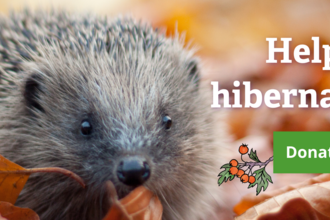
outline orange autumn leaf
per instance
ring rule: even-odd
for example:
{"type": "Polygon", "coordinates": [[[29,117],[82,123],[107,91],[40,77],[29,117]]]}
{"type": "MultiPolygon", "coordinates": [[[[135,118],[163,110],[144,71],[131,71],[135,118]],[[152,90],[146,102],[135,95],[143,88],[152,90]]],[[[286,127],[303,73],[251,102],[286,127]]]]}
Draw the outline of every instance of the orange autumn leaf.
{"type": "Polygon", "coordinates": [[[0,171],[6,171],[1,173],[0,174],[0,201],[4,201],[13,204],[15,203],[18,197],[19,193],[20,193],[29,177],[29,174],[21,175],[23,174],[8,174],[7,171],[12,171],[25,170],[24,168],[12,162],[0,155],[0,171]]]}
{"type": "Polygon", "coordinates": [[[157,196],[156,197],[153,193],[142,186],[138,187],[125,197],[119,201],[115,188],[111,182],[107,182],[107,186],[111,196],[112,204],[111,208],[106,216],[103,220],[110,220],[114,219],[119,220],[161,220],[162,216],[163,208],[157,196]]]}
{"type": "MultiPolygon", "coordinates": [[[[237,217],[236,220],[255,219],[265,219],[263,215],[276,212],[278,212],[277,214],[282,215],[281,212],[290,212],[290,209],[285,208],[288,206],[292,206],[287,204],[288,202],[292,203],[291,200],[298,198],[303,198],[313,209],[307,209],[306,215],[315,215],[322,219],[330,219],[330,174],[324,174],[319,176],[295,185],[282,188],[278,190],[268,192],[263,195],[256,197],[249,195],[245,196],[234,208],[236,214],[244,213],[237,217]],[[264,202],[260,204],[260,202],[264,202]],[[280,212],[277,211],[281,210],[280,212]]],[[[296,216],[295,220],[296,219],[303,219],[296,216]]],[[[291,214],[295,214],[292,211],[291,214]]],[[[295,205],[298,206],[298,203],[295,205]]]]}
{"type": "Polygon", "coordinates": [[[0,220],[39,220],[39,216],[32,210],[27,208],[22,208],[14,206],[11,204],[7,202],[0,202],[0,220]]]}
{"type": "Polygon", "coordinates": [[[83,180],[78,176],[72,172],[62,168],[54,167],[46,168],[42,168],[26,169],[14,163],[0,155],[0,201],[4,202],[8,202],[14,205],[20,193],[29,177],[30,173],[38,173],[42,172],[49,173],[60,173],[65,175],[75,180],[83,187],[85,187],[83,180]]]}

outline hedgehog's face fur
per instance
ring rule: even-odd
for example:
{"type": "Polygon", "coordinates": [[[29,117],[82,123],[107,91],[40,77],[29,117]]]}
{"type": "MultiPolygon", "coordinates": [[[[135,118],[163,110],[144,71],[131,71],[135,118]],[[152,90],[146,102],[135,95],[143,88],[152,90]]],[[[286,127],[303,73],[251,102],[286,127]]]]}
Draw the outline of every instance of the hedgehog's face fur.
{"type": "MultiPolygon", "coordinates": [[[[165,184],[167,188],[171,183],[168,179],[182,175],[180,164],[185,163],[194,158],[187,159],[186,150],[192,151],[197,141],[194,137],[199,118],[194,107],[198,83],[193,81],[191,76],[195,76],[197,67],[195,61],[185,60],[180,61],[180,53],[166,54],[166,50],[160,57],[133,57],[131,61],[125,62],[126,54],[120,54],[117,62],[112,66],[107,59],[101,58],[107,54],[102,54],[95,58],[89,56],[76,59],[64,56],[61,60],[53,57],[42,64],[37,65],[23,84],[22,91],[26,114],[29,119],[30,126],[34,124],[31,135],[41,137],[40,148],[51,140],[50,144],[52,153],[57,150],[61,154],[70,155],[68,163],[79,164],[81,171],[80,175],[85,175],[89,184],[100,184],[108,180],[113,181],[119,190],[119,194],[124,193],[131,189],[118,181],[116,169],[121,159],[126,156],[141,156],[149,163],[151,174],[146,186],[157,188],[165,184]],[[88,122],[90,127],[87,134],[83,134],[82,127],[83,122],[88,122]],[[172,121],[172,126],[168,129],[163,120],[168,115],[172,121]],[[187,106],[187,102],[192,104],[187,106]]],[[[45,152],[44,158],[48,161],[56,160],[56,155],[45,152]]]]}
{"type": "Polygon", "coordinates": [[[13,149],[18,149],[22,152],[19,156],[8,153],[8,157],[24,167],[40,167],[59,166],[75,172],[83,178],[88,186],[86,190],[80,189],[78,184],[58,175],[33,175],[19,201],[23,204],[34,208],[45,219],[53,214],[46,205],[55,206],[56,201],[71,200],[69,205],[58,204],[58,211],[64,217],[76,219],[81,212],[79,219],[97,219],[105,213],[109,206],[107,195],[104,191],[104,183],[109,180],[113,182],[121,198],[134,188],[124,184],[118,180],[117,169],[122,158],[129,156],[140,156],[149,164],[151,176],[143,185],[158,195],[164,206],[164,219],[178,219],[187,217],[182,210],[193,206],[193,198],[204,191],[198,186],[208,177],[207,170],[211,169],[213,161],[207,156],[214,151],[206,146],[212,141],[207,134],[209,130],[210,117],[204,117],[209,106],[204,103],[199,91],[199,65],[188,50],[184,49],[178,39],[167,39],[147,28],[142,35],[136,35],[136,42],[131,42],[132,34],[136,28],[143,28],[131,21],[129,29],[107,33],[112,39],[102,36],[101,30],[98,34],[100,41],[93,39],[91,45],[81,45],[71,48],[63,46],[60,40],[54,43],[41,40],[35,45],[39,52],[29,51],[29,59],[21,64],[21,74],[17,83],[19,90],[11,93],[15,103],[9,103],[18,110],[12,117],[19,118],[11,126],[11,135],[17,140],[11,144],[13,149]],[[169,130],[164,120],[167,115],[172,119],[172,125],[169,130]],[[38,202],[28,201],[31,194],[43,201],[38,202]],[[82,127],[88,121],[89,130],[85,132],[82,127]]]}

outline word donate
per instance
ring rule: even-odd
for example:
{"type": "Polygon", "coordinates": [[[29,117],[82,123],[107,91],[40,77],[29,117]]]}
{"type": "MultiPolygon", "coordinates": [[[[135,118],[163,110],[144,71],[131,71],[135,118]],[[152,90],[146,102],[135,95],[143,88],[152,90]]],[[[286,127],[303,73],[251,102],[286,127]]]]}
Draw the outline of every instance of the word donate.
{"type": "Polygon", "coordinates": [[[301,149],[297,150],[296,147],[292,146],[287,146],[287,158],[294,158],[297,156],[300,158],[327,158],[327,155],[329,155],[329,159],[330,157],[330,147],[327,151],[326,149],[301,149]],[[327,152],[328,150],[328,153],[327,152]]]}
{"type": "Polygon", "coordinates": [[[329,144],[330,132],[326,132],[320,131],[316,132],[308,131],[310,132],[277,131],[273,133],[273,172],[276,173],[330,173],[329,161],[330,157],[330,146],[329,144]]]}

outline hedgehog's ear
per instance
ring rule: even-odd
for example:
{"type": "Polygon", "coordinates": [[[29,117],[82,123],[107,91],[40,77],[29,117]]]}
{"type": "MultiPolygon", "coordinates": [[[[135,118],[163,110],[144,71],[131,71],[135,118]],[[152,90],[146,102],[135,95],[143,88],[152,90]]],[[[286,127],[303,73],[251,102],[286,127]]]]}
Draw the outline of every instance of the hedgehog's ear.
{"type": "Polygon", "coordinates": [[[30,110],[35,110],[39,111],[44,112],[44,110],[41,106],[39,102],[39,96],[41,92],[41,76],[36,74],[32,74],[34,75],[29,76],[25,82],[24,91],[24,96],[26,104],[26,107],[30,110]]]}
{"type": "Polygon", "coordinates": [[[195,60],[191,60],[188,64],[187,67],[189,75],[189,80],[190,80],[198,87],[200,79],[199,62],[197,59],[193,59],[195,60]]]}

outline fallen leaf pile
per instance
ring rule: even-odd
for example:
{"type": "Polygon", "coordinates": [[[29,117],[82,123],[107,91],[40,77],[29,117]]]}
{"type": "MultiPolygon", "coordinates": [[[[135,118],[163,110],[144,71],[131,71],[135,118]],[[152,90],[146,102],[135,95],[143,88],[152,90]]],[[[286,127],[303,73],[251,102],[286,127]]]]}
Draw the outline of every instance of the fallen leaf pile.
{"type": "Polygon", "coordinates": [[[15,203],[20,193],[29,177],[33,173],[38,173],[42,172],[47,173],[60,173],[69,177],[75,180],[84,188],[85,186],[84,182],[80,177],[70,171],[60,168],[55,167],[47,168],[42,168],[26,169],[12,162],[0,155],[0,201],[4,201],[13,204],[15,203]]]}
{"type": "MultiPolygon", "coordinates": [[[[85,189],[85,184],[79,176],[72,172],[59,167],[42,168],[26,169],[12,162],[0,155],[0,220],[37,220],[40,218],[32,209],[16,207],[14,205],[20,193],[28,179],[30,174],[43,172],[46,173],[59,173],[67,176],[76,181],[85,189]]],[[[111,203],[113,204],[107,215],[103,220],[161,220],[163,208],[157,196],[142,186],[137,188],[124,198],[119,201],[116,190],[112,183],[109,180],[106,184],[111,196],[111,203]]]]}
{"type": "Polygon", "coordinates": [[[42,172],[47,173],[60,173],[69,177],[76,181],[77,181],[84,189],[85,185],[82,179],[78,176],[70,171],[58,167],[42,168],[26,169],[12,162],[0,155],[0,216],[0,220],[4,219],[9,220],[35,220],[39,219],[38,215],[32,210],[26,208],[22,208],[13,206],[15,203],[20,193],[28,179],[30,174],[42,172]]]}
{"type": "Polygon", "coordinates": [[[265,193],[257,197],[251,194],[244,196],[241,202],[234,207],[235,214],[243,214],[236,218],[236,220],[249,220],[247,219],[259,220],[270,219],[268,220],[277,219],[330,219],[330,174],[324,174],[319,176],[292,186],[287,186],[283,188],[265,193]]]}

